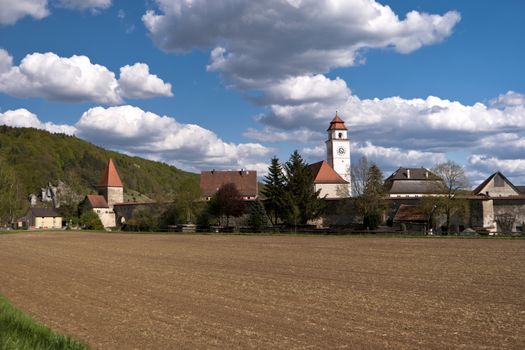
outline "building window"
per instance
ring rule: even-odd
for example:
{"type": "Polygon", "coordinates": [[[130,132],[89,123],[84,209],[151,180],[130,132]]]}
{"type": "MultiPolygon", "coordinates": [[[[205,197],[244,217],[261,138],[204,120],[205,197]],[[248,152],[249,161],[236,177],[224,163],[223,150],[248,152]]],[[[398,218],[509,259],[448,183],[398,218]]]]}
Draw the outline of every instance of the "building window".
{"type": "Polygon", "coordinates": [[[500,176],[496,176],[494,179],[494,186],[497,187],[503,187],[505,186],[504,181],[504,179],[500,176]]]}

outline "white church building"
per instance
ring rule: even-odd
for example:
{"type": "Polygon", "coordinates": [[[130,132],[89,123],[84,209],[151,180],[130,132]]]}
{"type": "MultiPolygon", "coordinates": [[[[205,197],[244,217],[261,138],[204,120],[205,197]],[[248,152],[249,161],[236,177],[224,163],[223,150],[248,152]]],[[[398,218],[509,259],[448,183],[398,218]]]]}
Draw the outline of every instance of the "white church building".
{"type": "Polygon", "coordinates": [[[320,190],[320,197],[324,197],[328,199],[343,198],[351,197],[352,190],[351,185],[350,141],[348,137],[348,131],[343,120],[336,114],[327,130],[328,138],[326,142],[327,156],[327,160],[314,163],[309,166],[314,176],[315,189],[320,190]]]}

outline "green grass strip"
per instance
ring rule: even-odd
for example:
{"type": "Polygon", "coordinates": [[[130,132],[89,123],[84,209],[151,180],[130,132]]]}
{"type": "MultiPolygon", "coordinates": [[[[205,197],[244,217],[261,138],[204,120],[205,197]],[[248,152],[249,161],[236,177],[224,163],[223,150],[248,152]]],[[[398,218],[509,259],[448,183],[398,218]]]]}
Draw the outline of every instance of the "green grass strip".
{"type": "Polygon", "coordinates": [[[67,350],[85,350],[90,349],[85,345],[69,337],[61,335],[38,323],[17,309],[9,302],[4,297],[0,296],[0,349],[5,350],[56,350],[60,349],[67,350]]]}

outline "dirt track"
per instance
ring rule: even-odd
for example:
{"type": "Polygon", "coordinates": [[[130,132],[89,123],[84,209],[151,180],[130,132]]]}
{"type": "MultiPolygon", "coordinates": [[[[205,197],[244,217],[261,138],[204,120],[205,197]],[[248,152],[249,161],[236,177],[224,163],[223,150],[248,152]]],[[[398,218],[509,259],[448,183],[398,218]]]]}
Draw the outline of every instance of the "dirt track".
{"type": "Polygon", "coordinates": [[[80,338],[96,349],[227,348],[267,348],[430,349],[525,349],[525,241],[433,239],[400,239],[341,237],[277,237],[36,233],[32,234],[0,235],[0,292],[22,309],[49,326],[80,338]]]}

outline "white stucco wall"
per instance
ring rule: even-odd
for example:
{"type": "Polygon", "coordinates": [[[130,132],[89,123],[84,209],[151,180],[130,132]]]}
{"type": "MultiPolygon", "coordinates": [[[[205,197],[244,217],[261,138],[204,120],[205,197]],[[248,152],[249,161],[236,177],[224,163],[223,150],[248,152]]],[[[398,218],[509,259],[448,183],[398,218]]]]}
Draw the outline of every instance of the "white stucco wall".
{"type": "Polygon", "coordinates": [[[48,229],[60,229],[62,226],[62,217],[35,217],[34,220],[34,226],[35,228],[48,229]]]}
{"type": "Polygon", "coordinates": [[[345,198],[349,197],[350,190],[349,186],[342,184],[315,184],[315,189],[316,191],[320,189],[321,189],[320,195],[319,195],[322,199],[326,194],[326,198],[345,198]],[[347,186],[347,188],[345,191],[345,186],[347,186]]]}
{"type": "Polygon", "coordinates": [[[105,228],[110,227],[115,227],[116,225],[116,216],[113,210],[108,208],[93,208],[93,210],[99,217],[102,223],[105,228]]]}

